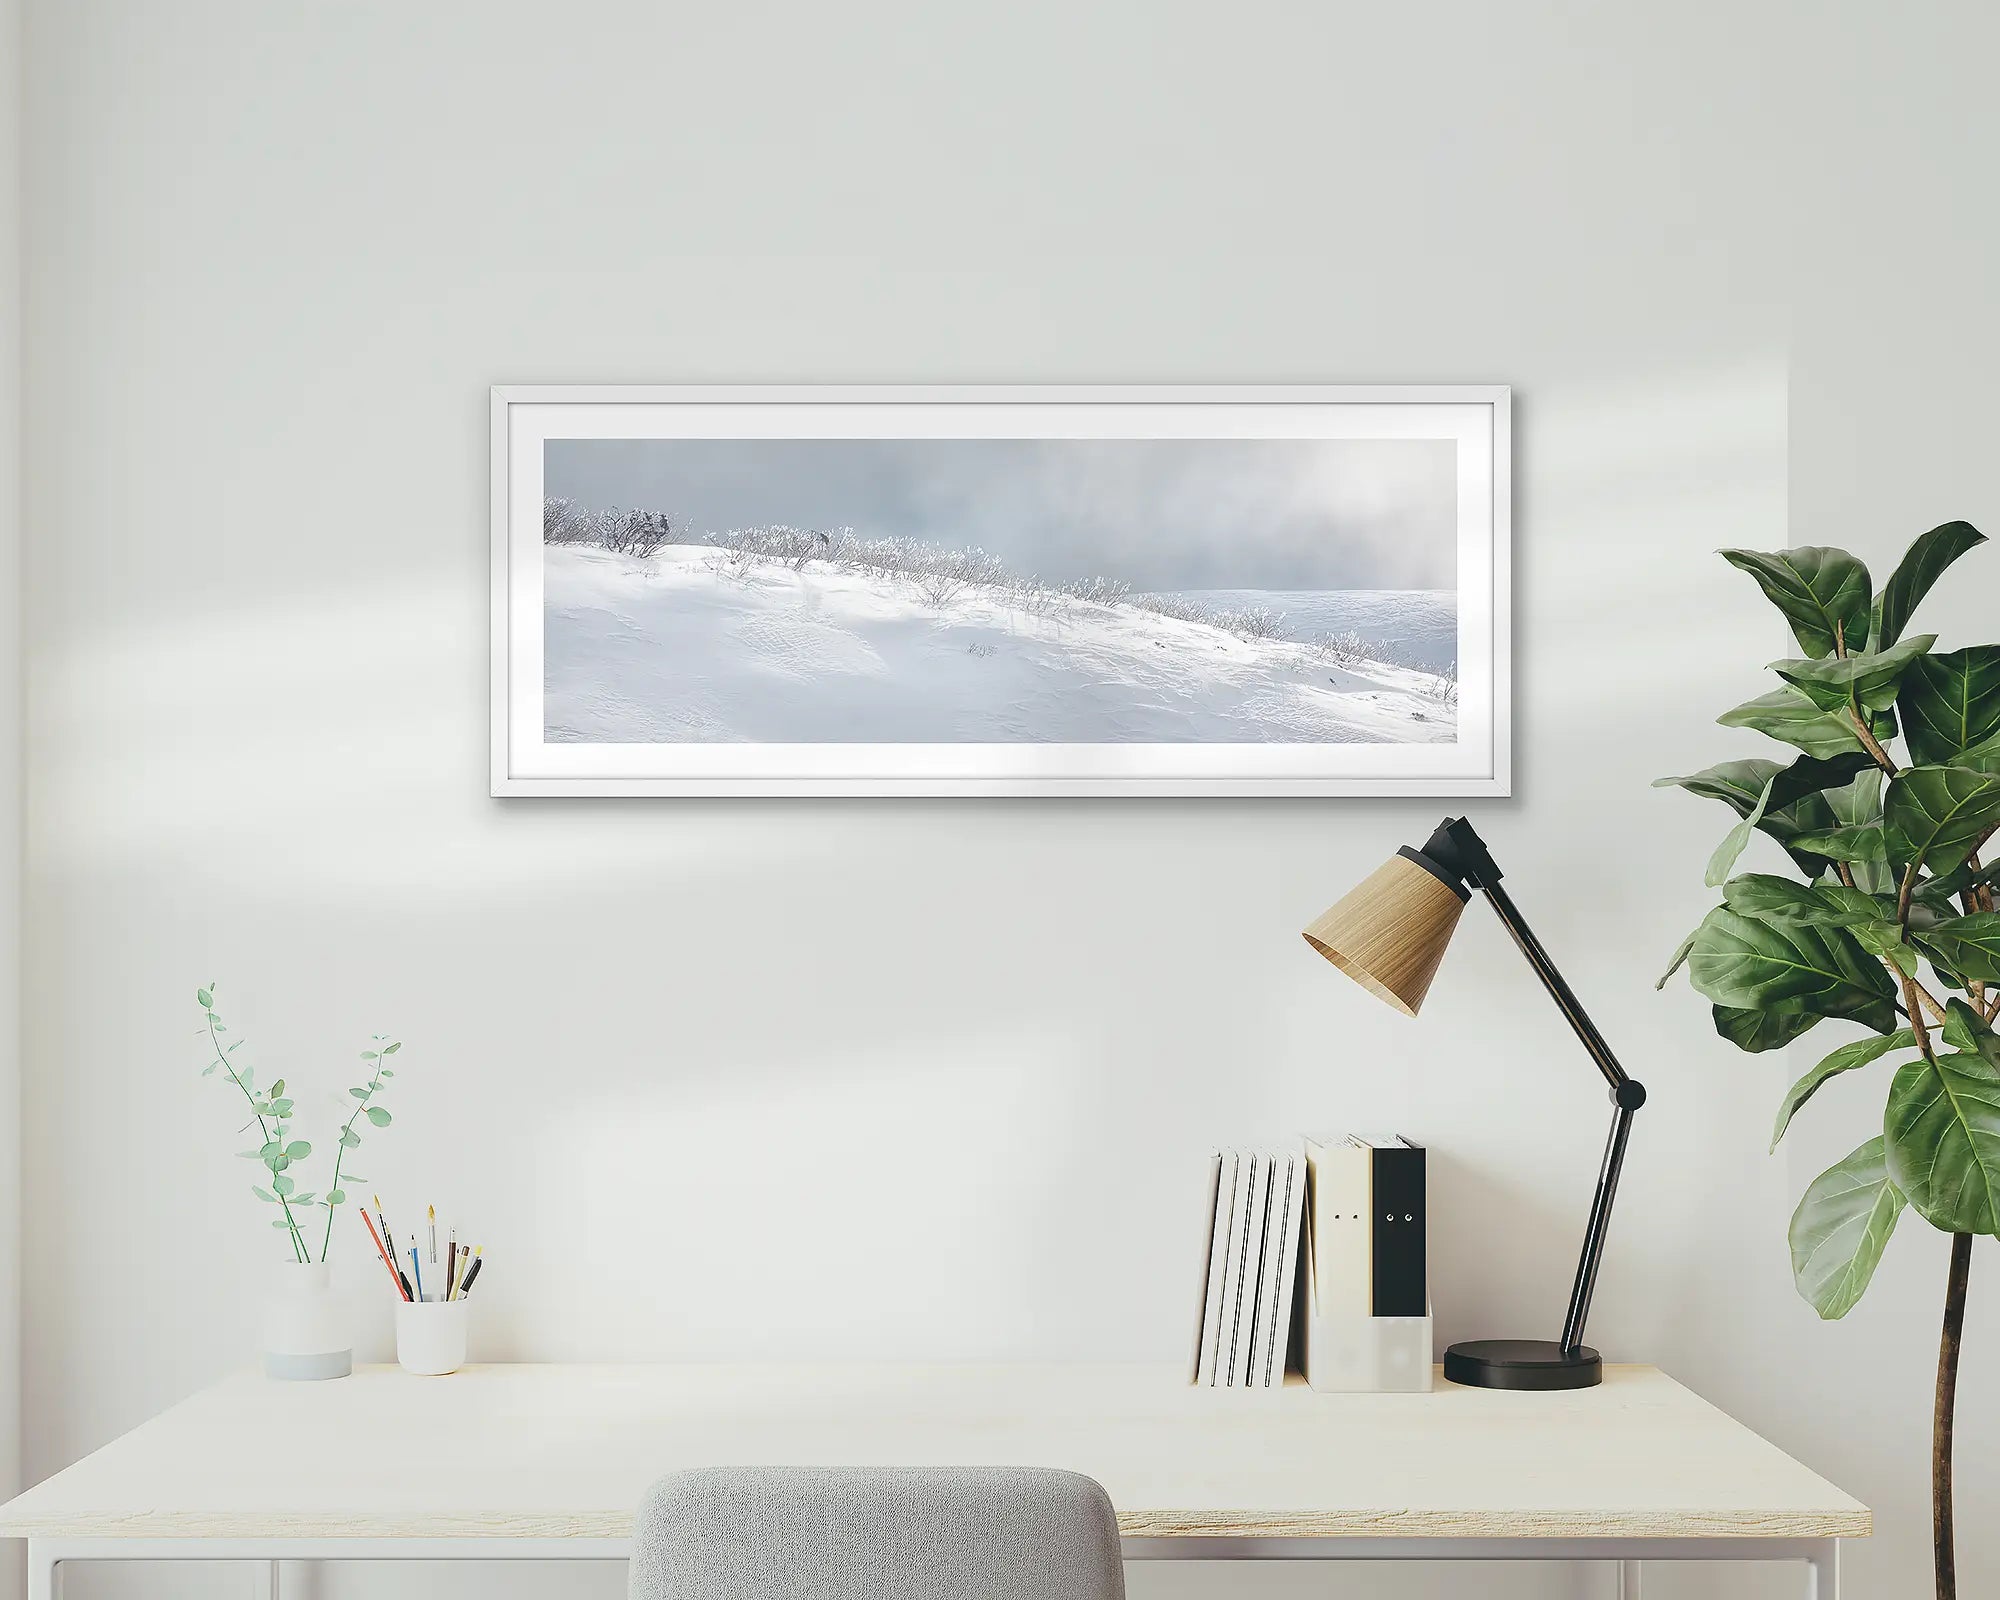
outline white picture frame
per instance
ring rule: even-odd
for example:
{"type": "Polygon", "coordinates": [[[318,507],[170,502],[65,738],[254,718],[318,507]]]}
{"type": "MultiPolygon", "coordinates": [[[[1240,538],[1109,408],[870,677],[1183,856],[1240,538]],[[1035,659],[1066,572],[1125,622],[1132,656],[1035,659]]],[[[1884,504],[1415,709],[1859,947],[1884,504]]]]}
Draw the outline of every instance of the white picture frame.
{"type": "Polygon", "coordinates": [[[1172,796],[1181,797],[1506,796],[1510,791],[1510,391],[1506,386],[882,387],[499,386],[491,392],[491,793],[495,796],[1172,796]],[[1101,744],[589,743],[548,740],[543,716],[543,451],[550,439],[1221,439],[1450,438],[1457,467],[1457,739],[1430,743],[1105,743],[1101,744]]]}

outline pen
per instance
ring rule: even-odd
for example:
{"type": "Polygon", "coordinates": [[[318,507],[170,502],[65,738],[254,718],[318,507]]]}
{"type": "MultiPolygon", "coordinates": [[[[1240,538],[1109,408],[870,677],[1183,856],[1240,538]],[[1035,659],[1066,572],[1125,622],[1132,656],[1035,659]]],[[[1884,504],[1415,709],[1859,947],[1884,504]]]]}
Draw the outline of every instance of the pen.
{"type": "Polygon", "coordinates": [[[461,1298],[468,1296],[483,1264],[483,1246],[474,1251],[474,1258],[471,1269],[467,1274],[460,1288],[460,1294],[461,1298]]]}
{"type": "Polygon", "coordinates": [[[455,1237],[455,1230],[452,1230],[449,1240],[446,1263],[445,1294],[444,1298],[448,1301],[454,1297],[457,1268],[457,1261],[459,1252],[455,1237]]]}
{"type": "Polygon", "coordinates": [[[423,1294],[420,1263],[417,1241],[413,1234],[410,1250],[415,1281],[417,1298],[420,1303],[423,1299],[423,1294]]]}
{"type": "Polygon", "coordinates": [[[360,1209],[360,1215],[386,1268],[391,1271],[393,1281],[396,1285],[399,1296],[407,1301],[409,1295],[402,1282],[401,1277],[365,1209],[360,1209]]]}

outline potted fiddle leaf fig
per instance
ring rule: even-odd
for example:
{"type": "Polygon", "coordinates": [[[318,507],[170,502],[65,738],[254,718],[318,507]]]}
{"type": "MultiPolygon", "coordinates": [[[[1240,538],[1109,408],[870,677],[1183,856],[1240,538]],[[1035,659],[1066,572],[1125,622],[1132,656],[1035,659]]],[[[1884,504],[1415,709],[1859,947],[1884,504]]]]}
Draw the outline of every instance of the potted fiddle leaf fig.
{"type": "Polygon", "coordinates": [[[1981,858],[2000,821],[2000,644],[1934,652],[1935,636],[1907,632],[1913,610],[1951,564],[1985,539],[1961,520],[1918,537],[1878,594],[1862,561],[1835,547],[1721,554],[1753,578],[1790,624],[1799,654],[1770,664],[1779,686],[1718,718],[1793,747],[1789,760],[1741,759],[1661,782],[1725,802],[1739,818],[1710,858],[1705,882],[1723,896],[1677,953],[1661,985],[1685,962],[1694,988],[1712,1003],[1715,1030],[1745,1052],[1780,1049],[1827,1019],[1867,1030],[1834,1049],[1789,1087],[1776,1111],[1772,1150],[1799,1109],[1832,1080],[1864,1071],[1886,1087],[1883,1129],[1809,1185],[1788,1232],[1797,1289],[1824,1318],[1840,1318],[1860,1299],[1905,1209],[1952,1236],[1933,1418],[1932,1506],[1937,1597],[1955,1598],[1951,1446],[1956,1380],[1973,1236],[2000,1234],[2000,920],[1992,887],[2000,872],[1981,858]],[[1777,841],[1796,875],[1733,870],[1754,831],[1777,841]]]}

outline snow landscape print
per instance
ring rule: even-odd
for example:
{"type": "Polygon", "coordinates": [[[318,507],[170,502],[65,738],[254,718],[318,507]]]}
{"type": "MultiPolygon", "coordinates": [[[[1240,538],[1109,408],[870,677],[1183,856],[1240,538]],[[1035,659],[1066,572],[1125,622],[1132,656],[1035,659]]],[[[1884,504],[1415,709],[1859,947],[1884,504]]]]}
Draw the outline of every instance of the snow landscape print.
{"type": "Polygon", "coordinates": [[[550,741],[795,743],[1424,742],[1455,738],[1454,463],[1446,441],[571,440],[545,446],[545,735],[550,741]]]}
{"type": "Polygon", "coordinates": [[[510,434],[508,729],[554,776],[707,780],[706,792],[766,792],[751,780],[800,778],[811,792],[1114,792],[1125,779],[1172,781],[1143,792],[1217,793],[1238,777],[1273,780],[1266,792],[1352,792],[1296,784],[1351,773],[1379,793],[1406,776],[1446,793],[1465,764],[1463,719],[1470,703],[1480,759],[1492,746],[1492,480],[1467,471],[1465,441],[1455,429],[1240,428],[1224,406],[1210,434],[1191,416],[1165,437],[1109,416],[1027,437],[956,416],[942,434],[892,425],[941,408],[911,407],[842,425],[842,408],[787,408],[739,434],[673,409],[659,434],[549,428],[538,441],[510,434]],[[1477,626],[1460,611],[1469,527],[1474,535],[1477,626]]]}

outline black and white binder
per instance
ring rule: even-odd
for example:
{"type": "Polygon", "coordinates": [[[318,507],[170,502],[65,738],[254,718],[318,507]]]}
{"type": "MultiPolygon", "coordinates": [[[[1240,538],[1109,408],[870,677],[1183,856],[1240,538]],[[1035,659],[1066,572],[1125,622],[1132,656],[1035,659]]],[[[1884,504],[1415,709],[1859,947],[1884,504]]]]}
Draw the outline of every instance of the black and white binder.
{"type": "Polygon", "coordinates": [[[1425,1150],[1403,1137],[1367,1141],[1370,1150],[1371,1314],[1378,1317],[1420,1317],[1428,1315],[1426,1185],[1425,1150]]]}

